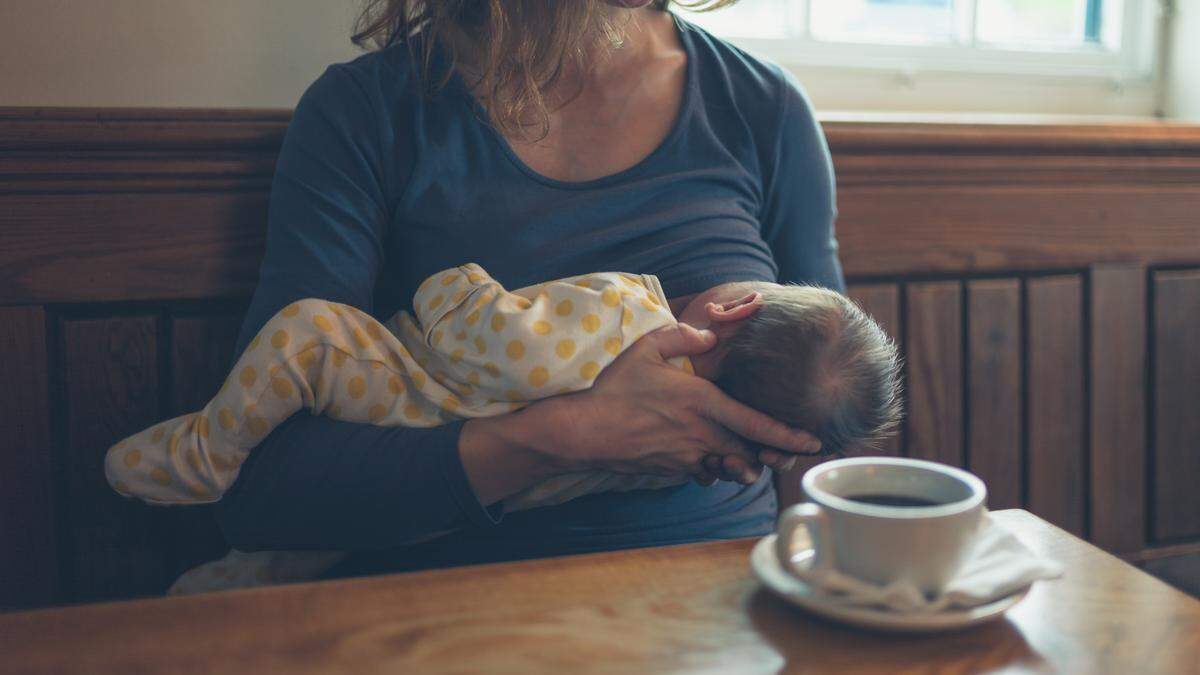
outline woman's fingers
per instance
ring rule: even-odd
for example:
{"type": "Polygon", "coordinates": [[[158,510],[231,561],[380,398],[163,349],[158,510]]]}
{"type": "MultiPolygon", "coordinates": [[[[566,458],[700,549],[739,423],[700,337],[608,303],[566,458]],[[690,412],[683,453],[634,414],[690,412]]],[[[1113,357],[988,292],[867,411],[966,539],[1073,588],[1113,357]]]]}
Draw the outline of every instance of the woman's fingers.
{"type": "Polygon", "coordinates": [[[758,460],[765,465],[769,466],[777,472],[786,472],[795,468],[799,458],[795,455],[785,453],[775,450],[767,449],[758,452],[758,460]]]}
{"type": "Polygon", "coordinates": [[[761,476],[763,468],[759,465],[753,465],[742,457],[734,455],[722,457],[722,465],[725,474],[731,477],[730,479],[747,485],[754,484],[761,476]]]}
{"type": "Polygon", "coordinates": [[[716,335],[710,330],[699,330],[687,324],[677,324],[673,326],[665,327],[644,336],[635,344],[638,348],[656,351],[663,361],[682,356],[691,356],[706,352],[716,344],[716,335]]]}
{"type": "Polygon", "coordinates": [[[749,441],[794,453],[811,454],[818,452],[821,447],[820,441],[810,433],[793,429],[769,416],[741,403],[726,395],[714,385],[697,389],[701,392],[699,404],[702,415],[749,441]]]}

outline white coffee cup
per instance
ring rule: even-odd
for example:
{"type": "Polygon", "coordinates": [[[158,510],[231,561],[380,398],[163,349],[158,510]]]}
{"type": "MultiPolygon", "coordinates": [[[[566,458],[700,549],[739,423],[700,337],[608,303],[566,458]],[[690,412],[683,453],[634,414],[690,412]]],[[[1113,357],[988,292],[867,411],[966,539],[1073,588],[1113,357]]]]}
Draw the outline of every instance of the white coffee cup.
{"type": "Polygon", "coordinates": [[[794,537],[804,527],[812,539],[815,557],[802,576],[815,576],[831,569],[883,587],[897,581],[911,583],[929,595],[936,595],[953,578],[982,519],[987,490],[981,480],[968,472],[939,463],[902,458],[867,457],[835,460],[817,466],[803,474],[802,488],[810,501],[792,506],[780,514],[776,551],[785,569],[796,571],[792,563],[794,537]],[[886,505],[878,501],[903,502],[912,500],[928,501],[934,505],[886,505]],[[870,502],[855,498],[887,496],[892,499],[870,502]]]}

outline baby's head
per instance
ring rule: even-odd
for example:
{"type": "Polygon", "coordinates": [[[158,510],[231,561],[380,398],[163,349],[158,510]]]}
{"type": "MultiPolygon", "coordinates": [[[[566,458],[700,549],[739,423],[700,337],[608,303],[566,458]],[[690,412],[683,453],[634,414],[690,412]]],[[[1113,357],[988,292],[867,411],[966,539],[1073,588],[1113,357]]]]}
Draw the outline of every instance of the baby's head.
{"type": "Polygon", "coordinates": [[[719,286],[696,297],[680,313],[679,320],[700,328],[709,328],[718,334],[718,345],[697,364],[697,373],[710,378],[731,396],[796,428],[807,430],[821,440],[824,453],[838,453],[867,446],[887,435],[899,422],[899,356],[892,339],[868,316],[844,295],[820,287],[755,283],[738,283],[719,286]]]}

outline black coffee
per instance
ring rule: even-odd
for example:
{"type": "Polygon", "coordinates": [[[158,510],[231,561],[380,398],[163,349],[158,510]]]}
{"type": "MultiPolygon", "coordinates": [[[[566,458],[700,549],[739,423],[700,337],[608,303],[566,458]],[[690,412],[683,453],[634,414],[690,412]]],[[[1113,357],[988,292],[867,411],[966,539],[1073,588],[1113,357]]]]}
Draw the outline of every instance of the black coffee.
{"type": "Polygon", "coordinates": [[[847,497],[848,499],[859,502],[875,505],[897,507],[925,507],[938,506],[943,504],[943,502],[917,497],[883,494],[867,494],[847,497]]]}

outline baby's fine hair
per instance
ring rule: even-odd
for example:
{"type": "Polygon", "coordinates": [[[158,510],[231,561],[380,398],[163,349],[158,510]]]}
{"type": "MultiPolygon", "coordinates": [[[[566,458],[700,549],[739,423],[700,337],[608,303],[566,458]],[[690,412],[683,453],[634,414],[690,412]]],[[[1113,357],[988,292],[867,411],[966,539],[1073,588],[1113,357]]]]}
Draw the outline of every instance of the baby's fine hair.
{"type": "Polygon", "coordinates": [[[900,359],[895,344],[873,320],[844,295],[821,287],[789,285],[761,290],[764,305],[729,342],[716,383],[735,398],[786,423],[816,435],[822,441],[822,454],[841,454],[847,451],[867,449],[890,433],[898,424],[902,413],[899,398],[900,359]]]}

